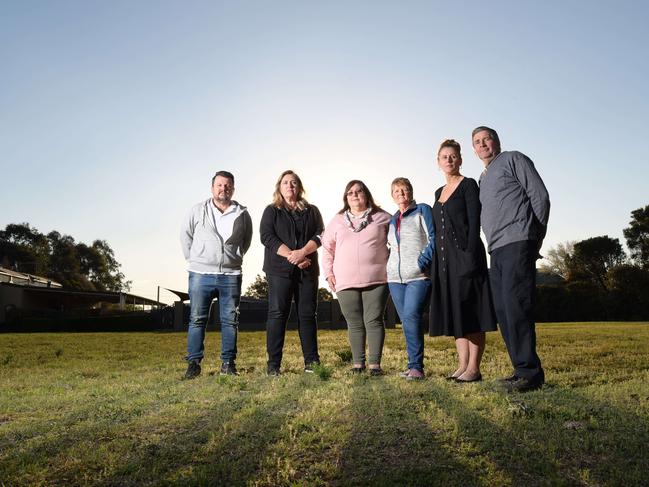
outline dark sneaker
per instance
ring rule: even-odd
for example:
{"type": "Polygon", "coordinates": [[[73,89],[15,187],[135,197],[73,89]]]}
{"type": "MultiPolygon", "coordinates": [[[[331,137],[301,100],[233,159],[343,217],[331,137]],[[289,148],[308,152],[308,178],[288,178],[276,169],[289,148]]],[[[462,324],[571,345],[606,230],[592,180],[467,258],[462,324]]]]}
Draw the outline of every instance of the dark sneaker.
{"type": "Polygon", "coordinates": [[[238,374],[235,363],[233,362],[223,362],[222,365],[220,369],[220,375],[238,375],[238,374]]]}
{"type": "Polygon", "coordinates": [[[280,370],[279,366],[269,365],[268,364],[267,371],[267,375],[275,377],[280,375],[280,370]]]}
{"type": "Polygon", "coordinates": [[[188,363],[188,367],[184,376],[184,379],[193,379],[200,375],[201,371],[200,362],[195,360],[193,360],[188,363]]]}
{"type": "Polygon", "coordinates": [[[307,373],[314,373],[314,367],[320,366],[320,362],[318,361],[314,361],[305,365],[304,372],[307,373]]]}
{"type": "Polygon", "coordinates": [[[534,390],[540,389],[544,383],[544,378],[540,375],[530,378],[520,377],[513,381],[505,383],[505,387],[508,392],[526,392],[534,390]]]}
{"type": "Polygon", "coordinates": [[[375,377],[384,375],[384,374],[383,370],[379,367],[380,368],[370,368],[369,371],[370,376],[375,377]]]}

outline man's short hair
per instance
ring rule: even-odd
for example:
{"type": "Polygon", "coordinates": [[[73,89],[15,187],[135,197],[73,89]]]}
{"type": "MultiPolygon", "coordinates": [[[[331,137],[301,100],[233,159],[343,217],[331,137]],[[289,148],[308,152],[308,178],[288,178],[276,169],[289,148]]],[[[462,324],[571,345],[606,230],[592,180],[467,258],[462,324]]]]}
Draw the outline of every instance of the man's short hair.
{"type": "Polygon", "coordinates": [[[479,126],[472,131],[472,146],[473,144],[473,137],[479,132],[483,131],[487,131],[493,140],[496,142],[499,149],[501,148],[501,145],[499,137],[496,131],[493,129],[489,127],[485,126],[479,126]]]}
{"type": "Polygon", "coordinates": [[[227,171],[219,171],[217,172],[216,172],[212,179],[212,185],[214,185],[214,182],[217,176],[219,176],[227,178],[231,180],[233,185],[235,181],[234,178],[233,174],[227,171]]]}

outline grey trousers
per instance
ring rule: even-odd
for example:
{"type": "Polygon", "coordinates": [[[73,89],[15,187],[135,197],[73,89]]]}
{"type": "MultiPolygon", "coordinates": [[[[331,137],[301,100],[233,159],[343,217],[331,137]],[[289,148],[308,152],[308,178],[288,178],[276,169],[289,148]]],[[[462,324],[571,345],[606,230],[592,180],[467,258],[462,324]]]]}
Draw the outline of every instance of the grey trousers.
{"type": "Polygon", "coordinates": [[[342,312],[347,322],[349,338],[354,364],[365,364],[365,345],[367,337],[369,364],[380,364],[385,334],[383,317],[388,295],[388,284],[381,284],[364,288],[352,289],[347,289],[337,292],[337,295],[342,312]]]}

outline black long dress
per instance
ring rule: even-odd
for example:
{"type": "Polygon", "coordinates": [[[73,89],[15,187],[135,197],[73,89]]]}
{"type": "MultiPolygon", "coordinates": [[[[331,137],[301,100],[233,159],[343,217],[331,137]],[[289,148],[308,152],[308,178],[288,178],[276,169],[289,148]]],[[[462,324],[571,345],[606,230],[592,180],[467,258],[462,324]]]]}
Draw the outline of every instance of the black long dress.
{"type": "Polygon", "coordinates": [[[475,179],[464,178],[444,204],[439,202],[443,186],[436,191],[433,212],[435,231],[435,256],[431,272],[432,291],[431,298],[429,332],[431,336],[452,336],[458,338],[474,332],[496,331],[496,319],[490,292],[485,249],[480,237],[480,212],[479,189],[475,179]]]}

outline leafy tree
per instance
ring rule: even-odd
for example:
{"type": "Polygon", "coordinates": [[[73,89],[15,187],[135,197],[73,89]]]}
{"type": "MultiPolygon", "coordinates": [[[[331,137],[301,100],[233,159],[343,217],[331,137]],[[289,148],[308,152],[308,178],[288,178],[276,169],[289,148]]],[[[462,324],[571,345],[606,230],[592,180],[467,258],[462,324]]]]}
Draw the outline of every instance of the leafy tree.
{"type": "Polygon", "coordinates": [[[583,280],[592,282],[604,289],[608,289],[606,277],[608,270],[615,266],[623,263],[626,256],[618,239],[613,239],[605,235],[584,240],[574,244],[572,256],[568,260],[568,276],[570,281],[583,280]]]}
{"type": "Polygon", "coordinates": [[[6,225],[5,230],[0,231],[0,265],[24,272],[44,276],[59,282],[65,287],[72,289],[110,291],[129,290],[131,281],[126,281],[112,250],[105,240],[95,240],[91,246],[75,242],[73,237],[53,231],[45,236],[27,223],[6,225]]]}
{"type": "Polygon", "coordinates": [[[318,290],[318,301],[331,301],[333,300],[333,296],[331,292],[325,288],[320,287],[318,290]]]}
{"type": "Polygon", "coordinates": [[[575,241],[567,241],[556,245],[556,246],[549,249],[540,267],[540,270],[546,273],[555,274],[566,280],[569,278],[570,259],[574,249],[575,241]]]}
{"type": "Polygon", "coordinates": [[[611,268],[608,272],[607,277],[609,288],[611,290],[609,298],[610,307],[612,312],[610,318],[622,320],[644,320],[649,319],[649,270],[635,265],[623,264],[611,268]]]}
{"type": "Polygon", "coordinates": [[[266,277],[258,274],[253,282],[246,290],[244,295],[251,298],[262,299],[268,299],[268,283],[266,277]]]}
{"type": "Polygon", "coordinates": [[[649,269],[649,204],[643,208],[638,209],[631,212],[632,217],[629,227],[623,230],[624,237],[630,250],[631,256],[635,261],[639,265],[645,269],[649,269]]]}
{"type": "Polygon", "coordinates": [[[49,266],[50,250],[49,243],[46,237],[35,228],[31,227],[28,223],[23,223],[19,224],[8,224],[4,230],[0,231],[0,265],[14,270],[37,275],[45,275],[49,266]]]}
{"type": "Polygon", "coordinates": [[[83,273],[81,267],[81,260],[73,237],[66,235],[62,235],[56,231],[52,231],[47,236],[52,249],[48,276],[57,281],[67,288],[92,291],[96,290],[86,274],[83,273]]]}
{"type": "MultiPolygon", "coordinates": [[[[90,248],[82,244],[78,244],[77,248],[81,256],[86,255],[85,263],[86,267],[84,274],[88,275],[90,280],[98,290],[117,291],[130,288],[130,281],[125,281],[125,276],[120,270],[120,265],[115,258],[113,251],[105,240],[95,240],[90,248]]],[[[84,264],[84,259],[82,257],[82,267],[84,264]]]]}

